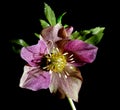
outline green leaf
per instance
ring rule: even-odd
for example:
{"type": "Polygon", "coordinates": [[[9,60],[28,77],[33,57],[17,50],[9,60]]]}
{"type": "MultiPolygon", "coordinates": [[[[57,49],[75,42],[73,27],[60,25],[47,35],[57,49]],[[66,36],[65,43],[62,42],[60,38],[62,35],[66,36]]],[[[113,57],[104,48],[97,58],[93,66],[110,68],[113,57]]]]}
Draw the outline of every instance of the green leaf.
{"type": "Polygon", "coordinates": [[[22,39],[18,39],[16,40],[12,40],[11,42],[19,45],[25,47],[29,45],[22,39]]]}
{"type": "Polygon", "coordinates": [[[40,39],[41,37],[41,35],[37,33],[34,33],[34,35],[40,39]]]}
{"type": "Polygon", "coordinates": [[[103,32],[105,28],[103,27],[97,27],[87,30],[81,30],[80,32],[76,31],[73,33],[72,32],[71,39],[77,39],[85,41],[87,43],[94,44],[92,45],[97,45],[101,40],[104,34],[103,32]]]}
{"type": "Polygon", "coordinates": [[[79,38],[77,37],[81,34],[77,31],[73,32],[71,35],[71,39],[74,39],[79,38]]]}
{"type": "Polygon", "coordinates": [[[46,28],[46,27],[50,26],[49,23],[48,23],[44,20],[40,19],[40,21],[42,28],[46,28]]]}
{"type": "Polygon", "coordinates": [[[83,30],[79,32],[81,33],[80,34],[85,38],[87,37],[87,34],[88,36],[91,32],[91,30],[83,30]]]}
{"type": "Polygon", "coordinates": [[[84,41],[90,37],[91,37],[91,31],[89,30],[81,30],[79,33],[79,35],[77,39],[82,40],[84,41]]]}
{"type": "Polygon", "coordinates": [[[19,54],[21,50],[21,48],[19,48],[19,49],[14,46],[12,46],[12,50],[16,53],[19,54]]]}
{"type": "Polygon", "coordinates": [[[105,28],[103,27],[98,27],[94,28],[90,30],[92,35],[92,36],[85,40],[85,42],[95,45],[97,45],[101,40],[104,34],[103,32],[105,28]]]}
{"type": "Polygon", "coordinates": [[[57,18],[57,23],[62,24],[62,20],[63,16],[67,13],[65,12],[57,18]]]}
{"type": "Polygon", "coordinates": [[[50,25],[54,26],[56,24],[56,20],[55,13],[54,12],[48,4],[44,3],[45,7],[44,5],[44,11],[46,18],[50,24],[50,25]]]}
{"type": "Polygon", "coordinates": [[[20,53],[21,47],[25,47],[29,45],[22,39],[16,39],[18,40],[13,40],[9,41],[13,44],[12,47],[13,51],[16,53],[20,53]]]}
{"type": "Polygon", "coordinates": [[[66,28],[70,25],[65,24],[64,27],[65,28],[66,28]]]}
{"type": "Polygon", "coordinates": [[[75,39],[84,40],[84,37],[80,35],[80,32],[76,31],[71,34],[71,39],[75,39]]]}
{"type": "Polygon", "coordinates": [[[90,30],[91,31],[93,35],[95,35],[102,31],[102,33],[105,28],[103,27],[97,27],[90,30]]]}

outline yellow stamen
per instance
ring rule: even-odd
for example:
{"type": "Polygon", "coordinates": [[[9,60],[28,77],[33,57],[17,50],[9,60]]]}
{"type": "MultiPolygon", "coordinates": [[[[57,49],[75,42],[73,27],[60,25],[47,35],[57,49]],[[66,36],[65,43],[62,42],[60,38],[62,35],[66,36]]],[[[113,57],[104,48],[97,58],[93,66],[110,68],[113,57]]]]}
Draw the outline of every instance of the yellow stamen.
{"type": "Polygon", "coordinates": [[[67,62],[66,63],[66,58],[62,53],[58,51],[58,49],[57,47],[54,51],[53,49],[53,53],[50,55],[46,55],[45,58],[46,60],[45,65],[46,63],[45,67],[42,68],[44,69],[51,70],[51,71],[59,73],[62,72],[67,62]]]}

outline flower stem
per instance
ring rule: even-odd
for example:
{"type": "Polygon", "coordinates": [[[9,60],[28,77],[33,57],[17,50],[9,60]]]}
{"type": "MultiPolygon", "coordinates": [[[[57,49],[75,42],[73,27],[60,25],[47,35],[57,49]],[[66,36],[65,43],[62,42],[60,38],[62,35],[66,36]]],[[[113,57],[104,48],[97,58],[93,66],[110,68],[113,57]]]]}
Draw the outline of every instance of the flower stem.
{"type": "Polygon", "coordinates": [[[67,97],[72,109],[72,110],[76,110],[76,108],[71,98],[67,97]]]}

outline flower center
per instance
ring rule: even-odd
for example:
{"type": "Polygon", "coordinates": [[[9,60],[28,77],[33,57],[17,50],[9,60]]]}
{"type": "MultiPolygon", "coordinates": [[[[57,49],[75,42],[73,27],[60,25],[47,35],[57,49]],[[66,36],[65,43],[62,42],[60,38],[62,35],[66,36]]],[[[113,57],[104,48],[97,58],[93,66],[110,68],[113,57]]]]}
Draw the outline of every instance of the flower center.
{"type": "Polygon", "coordinates": [[[48,54],[43,57],[43,61],[41,62],[44,62],[44,66],[43,64],[42,67],[44,70],[48,70],[49,71],[50,70],[54,72],[58,72],[58,73],[63,71],[64,68],[67,62],[66,63],[66,59],[64,55],[58,51],[56,51],[50,54],[48,54]]]}

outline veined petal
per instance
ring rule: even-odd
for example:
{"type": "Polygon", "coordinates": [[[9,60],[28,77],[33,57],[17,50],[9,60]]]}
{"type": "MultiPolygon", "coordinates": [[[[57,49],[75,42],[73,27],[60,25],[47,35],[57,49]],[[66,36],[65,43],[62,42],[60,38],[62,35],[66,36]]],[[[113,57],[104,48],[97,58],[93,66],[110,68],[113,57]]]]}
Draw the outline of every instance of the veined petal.
{"type": "Polygon", "coordinates": [[[64,47],[64,51],[68,52],[69,53],[74,55],[74,57],[75,63],[73,63],[77,66],[81,66],[87,63],[91,63],[95,60],[98,48],[95,46],[91,44],[85,43],[84,41],[78,40],[72,40],[68,42],[67,42],[64,47]]]}
{"type": "Polygon", "coordinates": [[[64,52],[64,46],[71,40],[69,39],[62,39],[64,40],[60,40],[56,42],[56,44],[59,49],[63,54],[64,52]]]}
{"type": "Polygon", "coordinates": [[[44,40],[48,42],[51,41],[53,41],[53,43],[61,39],[62,38],[58,37],[58,32],[61,27],[58,23],[57,25],[48,27],[42,30],[41,34],[44,40]]]}
{"type": "Polygon", "coordinates": [[[64,96],[70,97],[71,99],[77,102],[78,102],[78,97],[79,91],[81,87],[82,81],[82,77],[80,71],[73,66],[68,64],[65,69],[62,73],[53,73],[52,76],[51,83],[49,88],[51,93],[54,93],[59,92],[64,99],[64,96]]]}
{"type": "Polygon", "coordinates": [[[58,36],[64,39],[69,39],[70,36],[73,30],[73,27],[71,26],[66,28],[62,27],[58,32],[58,36]]]}
{"type": "Polygon", "coordinates": [[[73,28],[74,27],[70,26],[64,29],[66,30],[68,36],[70,36],[73,31],[73,28]]]}
{"type": "Polygon", "coordinates": [[[35,91],[42,89],[47,89],[49,87],[50,81],[50,74],[47,72],[41,70],[37,67],[24,66],[24,72],[20,80],[20,82],[19,86],[22,88],[24,88],[29,89],[35,91]]]}
{"type": "Polygon", "coordinates": [[[47,47],[44,41],[43,40],[39,40],[38,43],[38,44],[26,47],[23,47],[21,50],[21,56],[24,60],[28,62],[29,65],[33,66],[37,66],[39,62],[40,62],[43,55],[47,53],[48,53],[47,47]]]}

